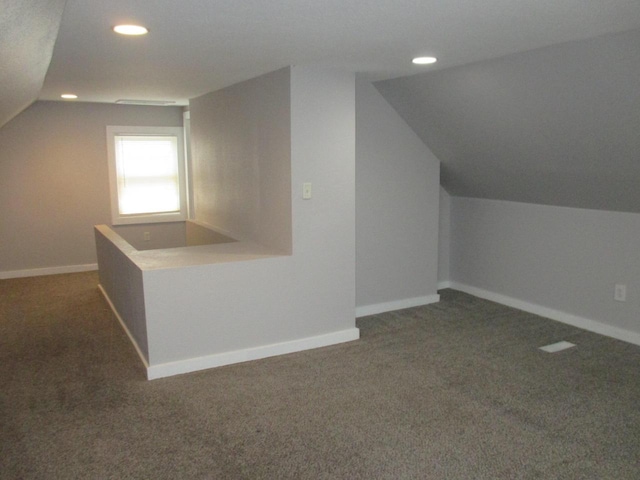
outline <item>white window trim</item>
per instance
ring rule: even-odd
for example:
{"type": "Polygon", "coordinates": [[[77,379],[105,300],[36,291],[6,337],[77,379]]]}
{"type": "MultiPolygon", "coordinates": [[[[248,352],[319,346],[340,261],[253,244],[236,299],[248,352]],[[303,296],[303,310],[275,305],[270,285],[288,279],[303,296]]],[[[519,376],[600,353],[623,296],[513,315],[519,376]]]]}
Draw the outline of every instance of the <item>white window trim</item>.
{"type": "Polygon", "coordinates": [[[185,155],[184,149],[179,147],[184,146],[184,129],[180,127],[152,127],[130,126],[107,126],[107,146],[109,173],[112,225],[182,221],[188,219],[188,203],[186,187],[186,178],[185,155]],[[118,182],[115,149],[115,138],[119,135],[147,135],[154,136],[169,135],[177,137],[178,151],[178,167],[180,204],[181,208],[179,212],[134,214],[124,215],[119,213],[118,196],[118,182]]]}

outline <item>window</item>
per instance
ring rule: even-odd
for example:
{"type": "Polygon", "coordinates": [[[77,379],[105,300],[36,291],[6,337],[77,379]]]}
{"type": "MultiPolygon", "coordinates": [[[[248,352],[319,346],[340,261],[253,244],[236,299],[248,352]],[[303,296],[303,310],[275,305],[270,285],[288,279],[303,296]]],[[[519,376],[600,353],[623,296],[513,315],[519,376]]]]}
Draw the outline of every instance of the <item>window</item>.
{"type": "Polygon", "coordinates": [[[159,222],[186,220],[187,208],[185,178],[183,128],[179,127],[130,127],[108,126],[107,132],[111,194],[112,223],[117,224],[159,222]]]}

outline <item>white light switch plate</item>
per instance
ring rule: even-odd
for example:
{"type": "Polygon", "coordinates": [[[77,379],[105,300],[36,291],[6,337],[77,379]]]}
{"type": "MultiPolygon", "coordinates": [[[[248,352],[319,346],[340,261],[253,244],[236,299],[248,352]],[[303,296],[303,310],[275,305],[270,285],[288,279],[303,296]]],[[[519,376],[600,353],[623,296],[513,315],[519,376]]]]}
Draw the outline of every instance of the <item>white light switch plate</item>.
{"type": "Polygon", "coordinates": [[[303,183],[303,199],[311,199],[312,195],[312,184],[310,183],[303,183]]]}

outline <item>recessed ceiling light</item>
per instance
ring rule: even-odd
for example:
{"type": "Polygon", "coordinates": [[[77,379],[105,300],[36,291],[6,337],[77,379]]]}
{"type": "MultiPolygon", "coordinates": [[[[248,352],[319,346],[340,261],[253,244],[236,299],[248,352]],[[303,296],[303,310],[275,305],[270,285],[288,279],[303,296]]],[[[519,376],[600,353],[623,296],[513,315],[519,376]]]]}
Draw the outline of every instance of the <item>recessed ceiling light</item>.
{"type": "Polygon", "coordinates": [[[79,98],[74,94],[63,94],[62,93],[61,98],[70,100],[79,98]]]}
{"type": "Polygon", "coordinates": [[[146,27],[138,25],[118,25],[113,28],[114,32],[124,35],[143,35],[148,33],[148,29],[146,27]]]}
{"type": "Polygon", "coordinates": [[[417,57],[412,60],[412,63],[420,65],[424,65],[431,64],[435,63],[438,60],[434,57],[417,57]]]}

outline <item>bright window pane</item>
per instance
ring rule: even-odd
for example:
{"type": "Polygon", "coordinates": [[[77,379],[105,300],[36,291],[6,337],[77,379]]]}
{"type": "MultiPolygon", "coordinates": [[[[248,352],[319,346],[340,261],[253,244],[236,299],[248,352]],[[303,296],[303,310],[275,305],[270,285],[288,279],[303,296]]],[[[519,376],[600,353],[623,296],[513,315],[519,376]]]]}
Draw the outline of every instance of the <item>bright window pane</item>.
{"type": "Polygon", "coordinates": [[[155,136],[115,135],[119,211],[120,215],[176,212],[180,210],[179,170],[177,149],[178,145],[177,136],[155,136]]]}

